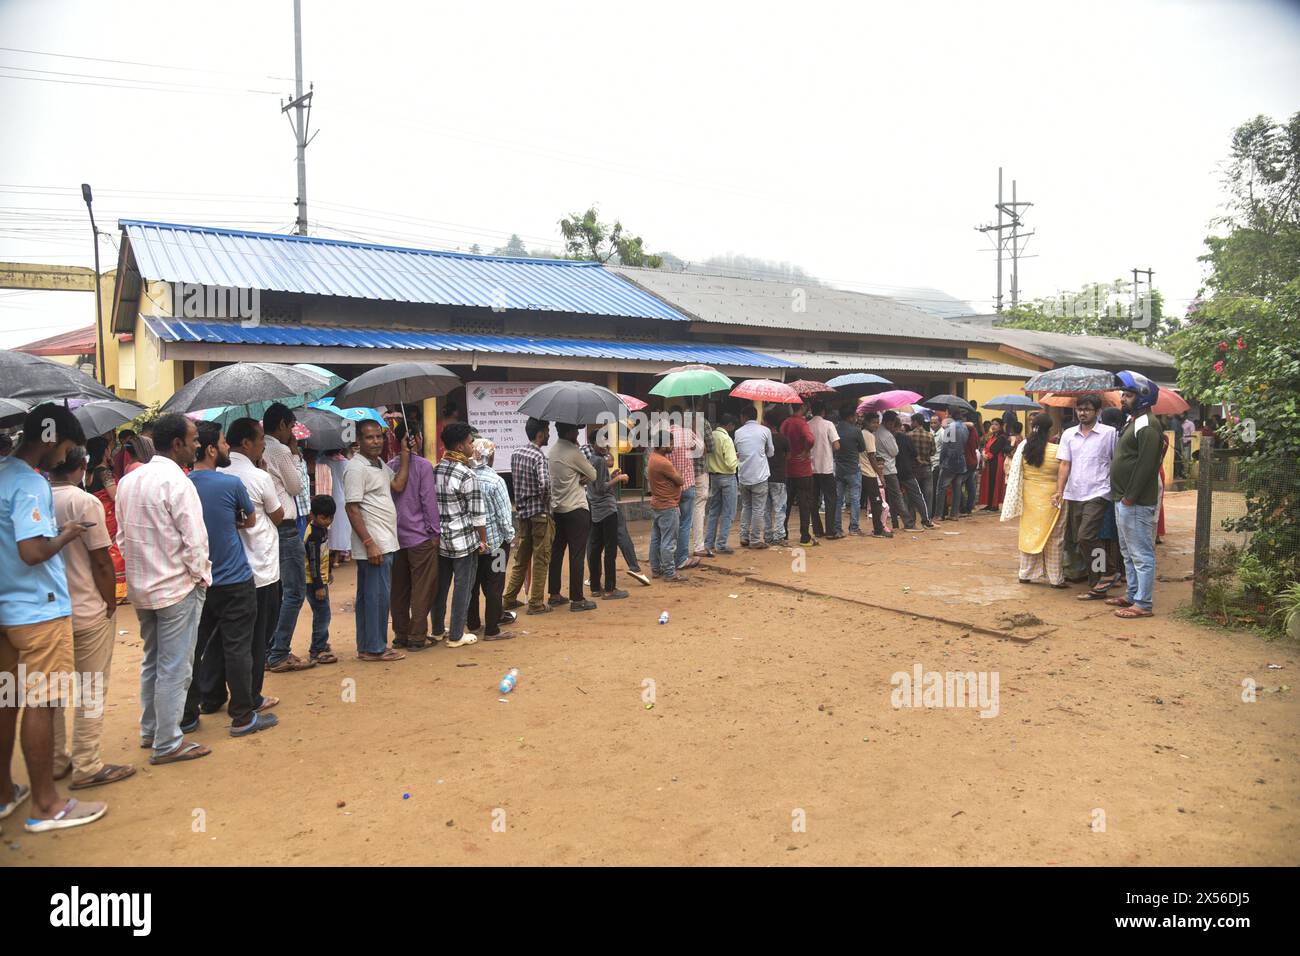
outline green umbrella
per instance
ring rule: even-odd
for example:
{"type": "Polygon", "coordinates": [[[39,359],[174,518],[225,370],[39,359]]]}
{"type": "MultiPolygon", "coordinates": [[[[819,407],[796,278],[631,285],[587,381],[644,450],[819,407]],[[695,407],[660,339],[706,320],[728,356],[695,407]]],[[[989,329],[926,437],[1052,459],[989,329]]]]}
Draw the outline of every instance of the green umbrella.
{"type": "Polygon", "coordinates": [[[660,382],[650,389],[650,394],[666,398],[706,395],[718,391],[730,389],[735,384],[731,379],[709,366],[699,365],[671,370],[663,376],[660,382]]]}

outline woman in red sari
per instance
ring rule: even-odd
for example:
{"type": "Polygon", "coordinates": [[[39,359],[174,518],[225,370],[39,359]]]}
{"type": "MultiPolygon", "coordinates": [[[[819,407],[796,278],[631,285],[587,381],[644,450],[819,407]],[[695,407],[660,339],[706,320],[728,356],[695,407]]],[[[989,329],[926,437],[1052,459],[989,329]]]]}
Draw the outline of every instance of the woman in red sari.
{"type": "Polygon", "coordinates": [[[1008,448],[1008,443],[1003,431],[1003,424],[1001,420],[996,419],[991,422],[989,433],[983,439],[980,451],[984,464],[980,477],[979,500],[983,505],[982,511],[1000,511],[1005,492],[1005,477],[1003,465],[1008,448]]]}
{"type": "Polygon", "coordinates": [[[91,465],[86,478],[87,490],[102,502],[105,514],[105,523],[111,542],[109,551],[116,577],[115,593],[119,604],[126,600],[126,585],[124,560],[116,543],[117,524],[115,514],[116,483],[110,454],[111,448],[109,441],[101,436],[87,440],[88,461],[91,465]]]}

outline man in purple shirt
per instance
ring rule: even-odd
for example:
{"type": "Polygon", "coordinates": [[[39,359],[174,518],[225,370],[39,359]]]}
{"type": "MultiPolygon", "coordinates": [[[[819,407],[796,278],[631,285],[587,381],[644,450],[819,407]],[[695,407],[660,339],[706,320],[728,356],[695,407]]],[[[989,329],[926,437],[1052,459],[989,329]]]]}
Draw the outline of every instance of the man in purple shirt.
{"type": "Polygon", "coordinates": [[[1110,468],[1118,437],[1117,429],[1097,421],[1101,402],[1095,394],[1084,394],[1076,400],[1076,412],[1079,424],[1066,429],[1061,437],[1057,454],[1059,465],[1057,491],[1052,500],[1057,509],[1065,502],[1068,509],[1068,530],[1088,568],[1089,592],[1079,599],[1096,599],[1095,594],[1103,597],[1113,582],[1118,568],[1107,568],[1106,551],[1099,538],[1111,491],[1110,468]]]}
{"type": "MultiPolygon", "coordinates": [[[[437,586],[440,525],[434,467],[423,455],[422,435],[416,434],[416,449],[410,459],[407,482],[402,490],[393,492],[397,518],[397,534],[399,549],[393,558],[391,587],[391,618],[394,635],[393,646],[415,651],[429,646],[429,619],[437,586]]],[[[405,424],[400,422],[394,428],[399,447],[405,438],[405,424]]],[[[396,457],[388,464],[395,472],[400,465],[396,457]]]]}

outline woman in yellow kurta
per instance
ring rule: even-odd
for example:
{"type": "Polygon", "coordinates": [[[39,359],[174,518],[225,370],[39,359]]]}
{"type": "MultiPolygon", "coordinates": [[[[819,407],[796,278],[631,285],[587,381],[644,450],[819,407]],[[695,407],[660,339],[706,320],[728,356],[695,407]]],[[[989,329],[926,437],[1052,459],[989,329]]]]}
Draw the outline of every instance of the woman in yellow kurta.
{"type": "Polygon", "coordinates": [[[1053,588],[1066,588],[1062,557],[1065,522],[1060,510],[1052,504],[1051,497],[1055,493],[1059,465],[1056,455],[1058,445],[1050,440],[1054,424],[1047,413],[1038,413],[1032,418],[1030,437],[1018,446],[1009,471],[1007,489],[1001,516],[1003,522],[1019,516],[1019,581],[1023,584],[1039,583],[1045,578],[1053,588]]]}

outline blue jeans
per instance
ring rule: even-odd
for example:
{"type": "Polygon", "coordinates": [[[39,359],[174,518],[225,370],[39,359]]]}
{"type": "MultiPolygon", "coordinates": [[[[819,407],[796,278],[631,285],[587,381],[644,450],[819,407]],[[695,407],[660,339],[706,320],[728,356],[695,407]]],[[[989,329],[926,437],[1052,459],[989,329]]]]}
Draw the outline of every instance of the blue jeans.
{"type": "Polygon", "coordinates": [[[203,586],[197,586],[175,604],[159,609],[136,609],[143,646],[140,699],[142,710],[140,729],[142,741],[153,741],[153,756],[161,757],[177,750],[182,742],[180,724],[193,672],[193,660],[206,590],[203,586]]]}
{"type": "MultiPolygon", "coordinates": [[[[837,511],[845,510],[846,503],[849,516],[849,532],[860,532],[861,494],[862,475],[860,471],[856,471],[850,476],[837,476],[838,499],[841,504],[837,511]]],[[[843,523],[838,513],[833,520],[832,530],[838,533],[841,529],[843,523]]]]}
{"type": "Polygon", "coordinates": [[[1119,542],[1126,570],[1127,598],[1135,605],[1145,610],[1152,610],[1155,578],[1155,535],[1156,507],[1152,505],[1125,505],[1122,501],[1114,503],[1119,542]]]}
{"type": "Polygon", "coordinates": [[[388,648],[388,628],[391,599],[391,574],[394,553],[383,554],[380,565],[373,565],[363,558],[357,562],[357,579],[355,605],[355,624],[357,649],[359,654],[383,654],[388,648]]]}
{"type": "Polygon", "coordinates": [[[651,532],[650,551],[651,570],[668,579],[674,578],[677,573],[677,561],[676,554],[679,536],[680,513],[678,508],[654,509],[653,523],[651,532]]]}
{"type": "Polygon", "coordinates": [[[739,485],[739,493],[741,505],[740,537],[742,545],[755,545],[763,543],[768,499],[768,481],[753,484],[739,485]]]}
{"type": "Polygon", "coordinates": [[[975,468],[969,468],[964,477],[961,514],[971,514],[978,496],[979,480],[979,471],[975,468]]]}
{"type": "Polygon", "coordinates": [[[690,538],[695,501],[695,488],[692,484],[691,488],[682,488],[678,511],[679,515],[679,525],[676,549],[676,561],[679,568],[691,558],[690,547],[690,538]]]}
{"type": "MultiPolygon", "coordinates": [[[[474,594],[474,586],[477,579],[480,555],[475,550],[466,555],[454,557],[438,553],[438,579],[432,611],[432,627],[434,637],[442,636],[447,615],[448,595],[451,599],[450,620],[446,637],[449,642],[459,642],[464,636],[467,624],[469,607],[474,594]]],[[[585,556],[585,545],[581,549],[585,556]]]]}
{"type": "Polygon", "coordinates": [[[332,613],[329,598],[329,587],[325,585],[325,598],[318,599],[313,588],[308,588],[306,596],[312,612],[312,626],[310,652],[312,657],[329,650],[329,629],[332,617],[332,613]]]}
{"type": "Polygon", "coordinates": [[[290,654],[292,641],[299,613],[305,599],[305,545],[294,520],[286,520],[278,526],[281,594],[281,604],[267,659],[267,664],[274,665],[280,663],[290,654]]]}
{"type": "Polygon", "coordinates": [[[732,523],[735,517],[737,501],[737,480],[734,474],[728,475],[717,473],[710,473],[710,491],[705,526],[705,549],[714,550],[718,547],[726,547],[732,523]]]}
{"type": "Polygon", "coordinates": [[[776,544],[785,539],[785,526],[787,510],[787,485],[784,479],[778,480],[769,480],[767,487],[768,491],[767,509],[764,516],[763,528],[765,541],[770,544],[776,544]]]}

